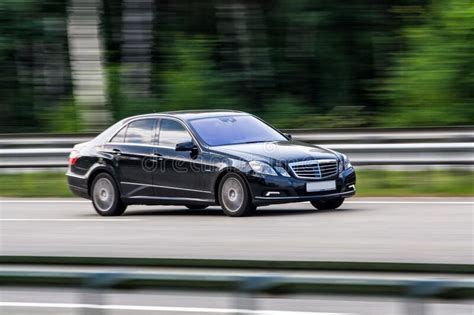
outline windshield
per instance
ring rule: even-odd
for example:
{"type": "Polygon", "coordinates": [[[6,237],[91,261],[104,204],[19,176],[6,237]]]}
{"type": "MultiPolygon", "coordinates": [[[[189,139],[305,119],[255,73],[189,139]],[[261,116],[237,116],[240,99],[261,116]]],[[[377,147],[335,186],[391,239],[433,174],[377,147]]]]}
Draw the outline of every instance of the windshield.
{"type": "Polygon", "coordinates": [[[288,140],[278,132],[255,117],[248,115],[238,115],[236,116],[230,116],[206,118],[196,119],[189,122],[192,127],[206,144],[212,146],[216,146],[247,143],[274,141],[283,141],[288,140]]]}

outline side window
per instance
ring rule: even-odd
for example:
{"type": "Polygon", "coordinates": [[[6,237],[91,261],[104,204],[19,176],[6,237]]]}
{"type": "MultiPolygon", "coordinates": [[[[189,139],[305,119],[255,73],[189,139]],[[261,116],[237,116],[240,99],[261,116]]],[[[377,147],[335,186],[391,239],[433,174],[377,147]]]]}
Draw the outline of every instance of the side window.
{"type": "Polygon", "coordinates": [[[156,119],[142,119],[144,120],[139,120],[131,122],[128,126],[126,133],[125,140],[126,143],[145,144],[152,144],[154,136],[154,130],[156,119]]]}
{"type": "Polygon", "coordinates": [[[188,142],[193,140],[186,128],[180,123],[176,121],[168,119],[162,119],[161,124],[159,138],[159,146],[174,147],[179,143],[188,142]]]}
{"type": "Polygon", "coordinates": [[[125,139],[125,135],[127,128],[127,126],[124,126],[110,141],[110,142],[115,143],[123,143],[125,139]]]}

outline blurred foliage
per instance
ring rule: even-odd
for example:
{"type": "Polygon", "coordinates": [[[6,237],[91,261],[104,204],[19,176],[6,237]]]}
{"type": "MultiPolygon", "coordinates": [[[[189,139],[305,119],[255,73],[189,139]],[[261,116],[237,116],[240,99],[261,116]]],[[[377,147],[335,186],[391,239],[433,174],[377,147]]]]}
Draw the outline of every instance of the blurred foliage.
{"type": "Polygon", "coordinates": [[[71,101],[66,101],[60,106],[54,108],[48,112],[43,113],[39,118],[40,122],[46,127],[46,130],[50,130],[61,133],[76,133],[81,131],[82,127],[81,123],[82,119],[79,115],[79,111],[74,101],[70,100],[71,101]]]}
{"type": "MultiPolygon", "coordinates": [[[[378,196],[474,196],[474,172],[470,171],[443,170],[421,171],[398,171],[376,170],[358,169],[357,176],[357,196],[361,197],[378,196]]],[[[5,174],[0,174],[0,197],[72,197],[73,195],[69,192],[64,174],[57,172],[41,173],[5,174]]]]}
{"type": "Polygon", "coordinates": [[[474,196],[474,172],[470,171],[458,170],[406,171],[367,170],[358,170],[357,175],[357,195],[360,196],[474,196]]]}
{"type": "Polygon", "coordinates": [[[469,0],[452,0],[435,3],[425,12],[422,19],[423,24],[419,26],[409,27],[403,30],[402,35],[409,49],[396,55],[396,64],[389,71],[389,77],[384,83],[382,98],[388,101],[392,106],[391,112],[380,117],[381,125],[395,126],[472,124],[474,117],[474,4],[469,0]]]}
{"type": "Polygon", "coordinates": [[[56,114],[47,119],[43,119],[63,105],[70,107],[71,92],[72,88],[68,72],[67,36],[65,19],[66,15],[65,0],[49,0],[45,1],[31,0],[1,0],[0,6],[0,132],[43,131],[55,131],[56,123],[52,123],[46,120],[61,119],[56,114]]]}
{"type": "Polygon", "coordinates": [[[168,67],[161,73],[162,91],[162,95],[160,99],[160,105],[168,110],[210,109],[221,108],[240,109],[245,110],[245,104],[238,105],[235,98],[229,96],[224,83],[225,78],[216,69],[212,59],[211,54],[214,44],[211,40],[204,38],[186,38],[182,36],[177,36],[172,50],[166,55],[171,56],[171,60],[167,63],[168,67]]]}
{"type": "Polygon", "coordinates": [[[69,190],[67,184],[67,180],[63,172],[43,172],[39,173],[30,173],[8,174],[0,174],[0,196],[5,197],[72,197],[73,195],[69,190]]]}
{"type": "MultiPolygon", "coordinates": [[[[100,8],[100,37],[105,77],[106,108],[113,120],[136,114],[172,110],[214,108],[238,109],[255,113],[281,128],[466,125],[474,123],[474,7],[469,0],[386,0],[379,1],[250,0],[142,0],[153,6],[153,20],[140,19],[146,13],[137,6],[125,5],[132,0],[97,0],[100,8]]],[[[73,132],[88,129],[88,119],[74,94],[74,61],[71,57],[71,47],[68,13],[73,5],[88,7],[90,0],[1,0],[0,9],[0,132],[23,132],[30,131],[73,132]]]]}

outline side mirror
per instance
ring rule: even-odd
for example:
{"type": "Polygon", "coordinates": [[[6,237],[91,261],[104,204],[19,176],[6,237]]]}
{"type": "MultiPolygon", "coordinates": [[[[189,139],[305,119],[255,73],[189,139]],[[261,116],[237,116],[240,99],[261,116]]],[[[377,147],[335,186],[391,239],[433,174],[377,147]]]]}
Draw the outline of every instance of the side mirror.
{"type": "Polygon", "coordinates": [[[288,140],[292,140],[292,135],[287,133],[284,133],[284,135],[288,140]]]}
{"type": "Polygon", "coordinates": [[[192,141],[187,141],[189,142],[185,142],[176,144],[176,146],[175,150],[178,151],[193,151],[196,147],[192,141]]]}

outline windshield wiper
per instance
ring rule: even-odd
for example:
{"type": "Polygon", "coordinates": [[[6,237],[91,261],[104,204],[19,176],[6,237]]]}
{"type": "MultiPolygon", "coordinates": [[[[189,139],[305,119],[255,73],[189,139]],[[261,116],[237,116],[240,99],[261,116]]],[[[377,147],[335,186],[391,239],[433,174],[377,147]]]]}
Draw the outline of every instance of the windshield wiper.
{"type": "Polygon", "coordinates": [[[250,141],[238,143],[239,144],[248,144],[255,143],[266,142],[270,142],[268,141],[263,140],[260,140],[256,141],[250,141]]]}

